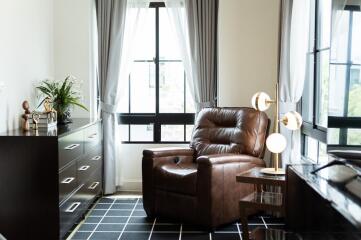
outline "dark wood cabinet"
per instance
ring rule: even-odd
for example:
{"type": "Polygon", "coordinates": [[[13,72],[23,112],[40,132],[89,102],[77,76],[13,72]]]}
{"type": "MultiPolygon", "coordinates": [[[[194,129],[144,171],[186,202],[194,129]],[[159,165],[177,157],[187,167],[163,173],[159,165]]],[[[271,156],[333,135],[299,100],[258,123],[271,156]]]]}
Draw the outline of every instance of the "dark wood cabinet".
{"type": "Polygon", "coordinates": [[[59,126],[56,130],[48,131],[44,130],[24,132],[17,130],[0,134],[0,233],[9,240],[16,239],[60,239],[65,238],[74,225],[83,217],[90,205],[102,192],[103,153],[102,142],[101,120],[79,119],[73,119],[73,123],[63,126],[59,126]]]}
{"type": "MultiPolygon", "coordinates": [[[[286,180],[287,184],[286,211],[286,221],[287,229],[292,231],[301,232],[336,233],[340,236],[331,239],[341,239],[342,233],[359,233],[361,230],[361,201],[351,196],[345,189],[333,184],[316,174],[311,173],[321,166],[309,164],[293,165],[288,166],[286,180]]],[[[345,239],[359,239],[357,238],[342,238],[345,239]]]]}

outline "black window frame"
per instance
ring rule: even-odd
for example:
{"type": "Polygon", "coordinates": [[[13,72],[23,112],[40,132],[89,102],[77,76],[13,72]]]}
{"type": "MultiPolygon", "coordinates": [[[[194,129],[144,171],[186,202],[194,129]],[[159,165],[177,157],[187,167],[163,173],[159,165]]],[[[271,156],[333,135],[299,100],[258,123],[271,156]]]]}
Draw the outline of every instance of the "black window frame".
{"type": "Polygon", "coordinates": [[[361,128],[361,117],[349,117],[348,114],[349,99],[351,78],[351,70],[352,66],[361,66],[361,63],[354,63],[352,60],[352,36],[353,32],[352,32],[354,21],[353,23],[354,16],[354,12],[361,12],[360,6],[356,5],[346,5],[344,11],[350,11],[349,26],[348,38],[347,47],[347,57],[346,62],[330,62],[330,65],[341,65],[346,66],[346,79],[345,90],[344,109],[343,116],[329,116],[328,121],[328,128],[340,128],[339,140],[339,144],[335,145],[330,144],[329,146],[331,147],[335,146],[340,147],[351,147],[347,143],[348,129],[357,129],[361,128]]]}
{"type": "MultiPolygon", "coordinates": [[[[320,0],[315,0],[314,27],[313,52],[312,50],[311,54],[313,55],[313,74],[312,83],[313,87],[312,106],[312,118],[311,122],[306,121],[304,120],[302,125],[301,132],[301,156],[306,157],[307,148],[306,145],[306,136],[314,139],[318,141],[317,152],[320,148],[319,144],[322,143],[327,144],[327,128],[323,126],[317,124],[317,111],[319,110],[318,101],[320,89],[320,84],[319,84],[321,80],[320,76],[319,67],[321,52],[324,51],[330,50],[330,47],[326,48],[319,48],[319,40],[321,31],[319,23],[320,15],[320,0]]],[[[317,163],[319,160],[319,153],[318,151],[316,161],[317,163]]],[[[302,98],[300,106],[302,110],[303,100],[302,102],[302,98]]]]}
{"type": "MultiPolygon", "coordinates": [[[[147,144],[176,144],[189,143],[186,138],[186,129],[187,125],[194,125],[195,113],[186,113],[186,77],[184,73],[184,113],[160,113],[159,110],[160,97],[159,99],[160,85],[159,80],[160,66],[159,68],[161,62],[176,62],[172,60],[160,60],[159,55],[159,40],[160,36],[159,27],[159,9],[165,7],[165,2],[151,2],[148,8],[155,8],[155,56],[153,60],[148,62],[154,62],[155,66],[155,90],[156,100],[155,98],[156,106],[155,113],[129,113],[119,113],[118,116],[119,118],[118,123],[122,125],[128,125],[128,132],[129,132],[127,141],[122,141],[122,143],[147,144]],[[184,130],[183,135],[183,141],[161,141],[161,125],[183,125],[184,130]],[[131,141],[131,125],[150,125],[153,124],[153,141],[131,141]]],[[[130,91],[130,78],[129,81],[128,88],[129,94],[129,105],[128,107],[130,111],[131,98],[130,91]]]]}
{"type": "MultiPolygon", "coordinates": [[[[314,61],[313,64],[313,100],[312,104],[313,110],[312,122],[304,121],[301,131],[301,153],[304,158],[307,150],[306,141],[306,136],[314,139],[318,141],[317,152],[318,150],[316,162],[320,161],[319,160],[319,155],[320,143],[327,144],[327,129],[331,127],[334,128],[341,128],[340,133],[340,141],[341,145],[345,143],[345,139],[347,139],[347,128],[356,128],[360,127],[361,117],[328,117],[328,124],[327,128],[324,127],[317,124],[317,119],[316,119],[318,108],[319,110],[318,102],[319,84],[320,80],[319,73],[319,64],[320,52],[326,50],[332,50],[329,48],[318,48],[318,43],[320,35],[320,28],[319,23],[320,13],[319,8],[321,0],[315,0],[315,21],[314,28],[315,26],[314,37],[314,48],[312,53],[314,61]]],[[[348,50],[348,56],[347,63],[343,64],[348,66],[348,70],[346,72],[348,75],[346,79],[346,88],[349,88],[350,78],[350,69],[352,65],[361,65],[359,64],[353,64],[351,60],[350,61],[351,56],[350,52],[352,47],[350,43],[351,39],[349,35],[348,50]]],[[[352,5],[346,5],[344,10],[353,12],[356,11],[360,11],[360,7],[352,5]]],[[[350,19],[349,28],[352,29],[352,19],[350,19]]],[[[329,65],[338,63],[331,63],[330,61],[329,65]]],[[[348,104],[348,101],[345,101],[345,104],[348,104]]],[[[349,34],[352,34],[351,31],[349,31],[349,34]]],[[[302,100],[301,102],[301,109],[302,107],[302,100]]],[[[346,95],[349,96],[348,92],[346,95]]]]}

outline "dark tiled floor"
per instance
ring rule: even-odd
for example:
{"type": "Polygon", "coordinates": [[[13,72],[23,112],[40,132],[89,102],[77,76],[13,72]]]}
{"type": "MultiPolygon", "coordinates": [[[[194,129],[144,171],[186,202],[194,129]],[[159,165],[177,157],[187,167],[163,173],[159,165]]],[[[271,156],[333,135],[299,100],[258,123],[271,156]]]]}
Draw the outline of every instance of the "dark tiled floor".
{"type": "MultiPolygon", "coordinates": [[[[236,223],[221,227],[217,229],[212,233],[206,232],[199,227],[187,224],[174,223],[165,219],[148,219],[143,209],[141,198],[135,199],[124,199],[102,198],[92,209],[88,216],[71,238],[73,240],[152,240],[211,240],[241,240],[241,235],[242,227],[240,223],[236,223]]],[[[283,220],[266,216],[256,216],[248,220],[250,231],[256,227],[265,228],[273,228],[282,229],[284,226],[283,220]]]]}

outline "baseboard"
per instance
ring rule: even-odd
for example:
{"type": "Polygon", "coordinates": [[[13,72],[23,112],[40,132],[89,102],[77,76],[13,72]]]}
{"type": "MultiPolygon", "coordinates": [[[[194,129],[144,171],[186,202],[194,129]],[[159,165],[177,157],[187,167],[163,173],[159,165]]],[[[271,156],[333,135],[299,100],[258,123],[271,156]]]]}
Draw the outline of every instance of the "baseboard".
{"type": "Polygon", "coordinates": [[[133,181],[124,181],[122,185],[117,187],[117,191],[122,192],[141,192],[142,190],[142,181],[138,181],[137,180],[133,181]]]}

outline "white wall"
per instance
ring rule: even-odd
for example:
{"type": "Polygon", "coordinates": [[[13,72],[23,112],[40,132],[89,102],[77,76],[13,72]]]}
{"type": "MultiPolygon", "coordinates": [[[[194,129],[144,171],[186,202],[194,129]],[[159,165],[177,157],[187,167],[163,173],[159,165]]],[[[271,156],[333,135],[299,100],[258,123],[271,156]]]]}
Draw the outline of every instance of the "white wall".
{"type": "Polygon", "coordinates": [[[250,106],[251,97],[258,91],[263,91],[268,92],[272,97],[274,94],[274,86],[277,80],[278,52],[278,42],[279,12],[280,0],[221,0],[219,4],[219,57],[218,61],[219,67],[219,106],[250,106]]]}
{"type": "Polygon", "coordinates": [[[18,128],[20,121],[20,115],[23,113],[21,105],[23,100],[29,100],[33,109],[36,101],[34,91],[34,86],[36,82],[53,76],[54,67],[53,58],[53,0],[14,0],[8,1],[4,0],[0,0],[0,85],[4,85],[4,89],[0,93],[0,132],[18,128]]]}
{"type": "Polygon", "coordinates": [[[142,181],[142,165],[141,167],[142,159],[142,153],[144,149],[153,148],[165,147],[169,146],[176,147],[187,147],[187,144],[173,144],[169,145],[165,144],[122,144],[121,147],[121,155],[123,164],[119,169],[118,167],[119,172],[120,180],[123,184],[118,190],[125,191],[141,191],[142,181]]]}
{"type": "MultiPolygon", "coordinates": [[[[251,99],[254,93],[261,91],[267,92],[273,98],[275,94],[275,85],[277,81],[278,63],[279,26],[280,16],[280,0],[229,0],[223,1],[221,0],[219,6],[219,56],[218,60],[219,68],[219,79],[218,88],[219,106],[251,106],[251,99]]],[[[266,112],[273,122],[274,112],[274,108],[271,108],[266,112]]],[[[266,151],[265,159],[268,164],[270,160],[270,153],[266,151]]]]}
{"type": "MultiPolygon", "coordinates": [[[[54,76],[56,80],[63,79],[68,75],[73,75],[82,82],[83,104],[93,111],[95,102],[94,95],[94,75],[92,74],[94,69],[92,59],[93,61],[92,43],[91,39],[92,31],[92,19],[93,1],[89,0],[54,0],[54,54],[55,72],[54,76]]],[[[88,112],[76,107],[71,115],[74,117],[84,117],[95,116],[92,111],[88,112]]]]}

